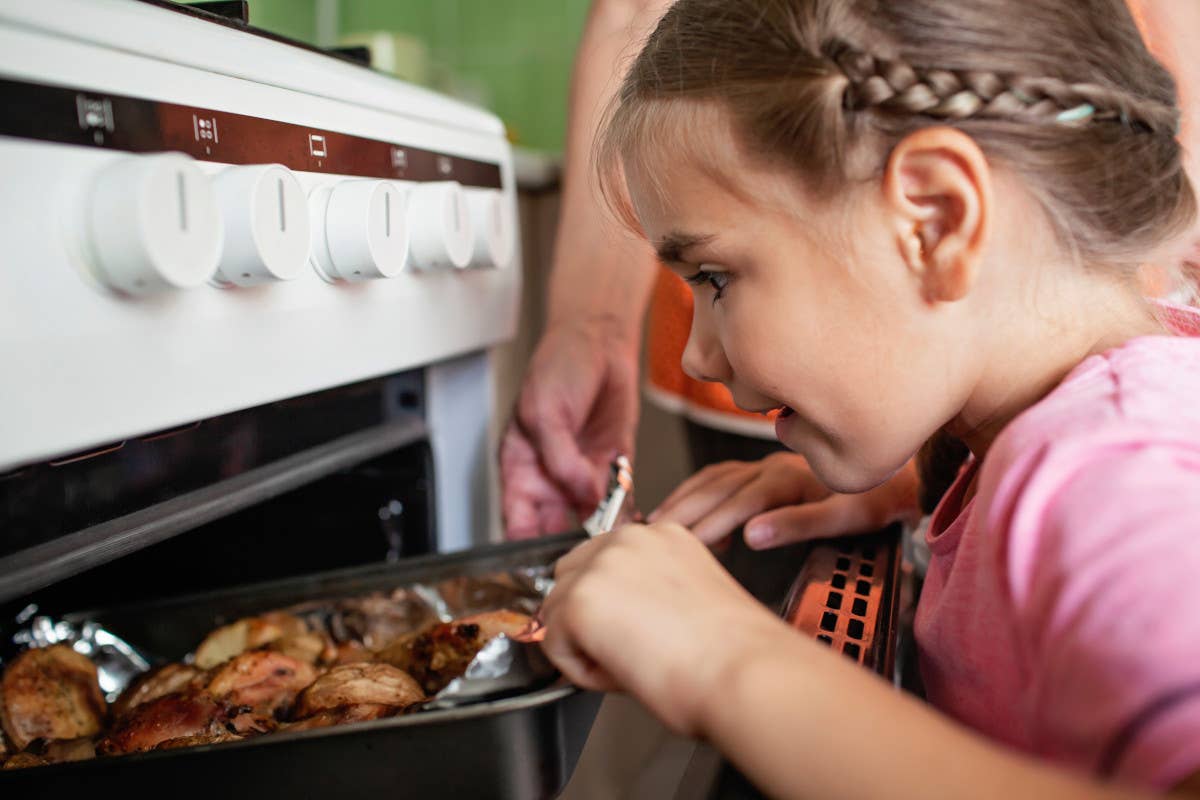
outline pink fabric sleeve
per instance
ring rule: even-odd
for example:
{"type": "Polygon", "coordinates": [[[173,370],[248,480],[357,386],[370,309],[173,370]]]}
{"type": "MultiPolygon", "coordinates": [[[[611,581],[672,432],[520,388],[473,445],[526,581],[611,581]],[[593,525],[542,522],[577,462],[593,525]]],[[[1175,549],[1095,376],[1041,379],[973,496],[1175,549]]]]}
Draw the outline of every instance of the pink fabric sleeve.
{"type": "Polygon", "coordinates": [[[1055,446],[1031,472],[1011,521],[1007,553],[1008,579],[1016,614],[1027,634],[1022,643],[1032,680],[1030,738],[1041,752],[1092,766],[1099,774],[1159,789],[1170,788],[1200,769],[1200,455],[1193,441],[1149,443],[1135,441],[1103,446],[1055,446]]]}

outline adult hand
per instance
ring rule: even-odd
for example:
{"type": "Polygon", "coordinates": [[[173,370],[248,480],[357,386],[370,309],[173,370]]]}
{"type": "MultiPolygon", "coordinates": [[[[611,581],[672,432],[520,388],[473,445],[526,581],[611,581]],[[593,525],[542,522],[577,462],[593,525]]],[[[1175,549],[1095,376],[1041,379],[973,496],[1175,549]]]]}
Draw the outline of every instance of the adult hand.
{"type": "Polygon", "coordinates": [[[652,522],[671,521],[691,528],[699,539],[709,545],[719,544],[743,524],[745,542],[753,549],[765,549],[804,540],[870,532],[899,519],[913,519],[918,516],[917,501],[919,483],[915,465],[911,462],[884,484],[861,494],[833,494],[816,478],[802,455],[782,451],[755,462],[728,461],[710,465],[686,480],[647,518],[652,522]]]}
{"type": "Polygon", "coordinates": [[[648,525],[630,525],[584,543],[558,561],[555,573],[556,584],[541,610],[546,626],[544,652],[569,680],[586,689],[629,691],[676,733],[692,736],[701,734],[705,709],[722,697],[722,688],[736,669],[757,652],[768,651],[794,632],[755,600],[732,577],[701,542],[684,527],[667,522],[648,525]]]}
{"type": "Polygon", "coordinates": [[[620,451],[632,457],[638,410],[636,338],[613,321],[599,319],[552,323],[540,341],[524,380],[516,408],[501,443],[500,456],[506,536],[511,539],[522,539],[569,529],[572,515],[587,516],[601,499],[610,461],[620,451]]]}

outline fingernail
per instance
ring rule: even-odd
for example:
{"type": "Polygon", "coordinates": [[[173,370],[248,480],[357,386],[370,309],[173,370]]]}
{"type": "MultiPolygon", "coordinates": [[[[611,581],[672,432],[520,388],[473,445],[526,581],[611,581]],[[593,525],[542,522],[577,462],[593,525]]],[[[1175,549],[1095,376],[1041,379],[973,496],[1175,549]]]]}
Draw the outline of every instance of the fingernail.
{"type": "Polygon", "coordinates": [[[764,525],[756,525],[758,526],[748,527],[744,530],[744,537],[748,546],[755,549],[764,547],[770,543],[773,537],[773,533],[769,527],[764,525]]]}

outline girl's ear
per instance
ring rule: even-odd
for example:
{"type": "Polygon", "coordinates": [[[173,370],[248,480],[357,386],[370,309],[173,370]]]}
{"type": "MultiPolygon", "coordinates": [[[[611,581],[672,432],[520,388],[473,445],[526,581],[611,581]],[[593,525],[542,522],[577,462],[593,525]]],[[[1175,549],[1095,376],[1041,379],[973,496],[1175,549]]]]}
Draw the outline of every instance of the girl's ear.
{"type": "Polygon", "coordinates": [[[948,126],[920,129],[906,137],[891,151],[883,181],[884,201],[892,213],[897,245],[903,261],[909,266],[927,303],[953,302],[964,298],[975,283],[994,215],[991,170],[980,148],[969,136],[948,126]]]}

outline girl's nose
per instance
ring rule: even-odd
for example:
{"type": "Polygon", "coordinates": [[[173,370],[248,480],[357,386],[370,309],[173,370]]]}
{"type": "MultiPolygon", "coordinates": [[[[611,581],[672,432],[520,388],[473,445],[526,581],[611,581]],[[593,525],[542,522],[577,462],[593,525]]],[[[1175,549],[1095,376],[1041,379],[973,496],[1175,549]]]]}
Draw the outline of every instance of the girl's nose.
{"type": "Polygon", "coordinates": [[[695,302],[693,308],[693,318],[688,340],[681,362],[684,372],[693,379],[709,382],[727,382],[733,377],[709,313],[703,308],[704,302],[695,302]]]}

